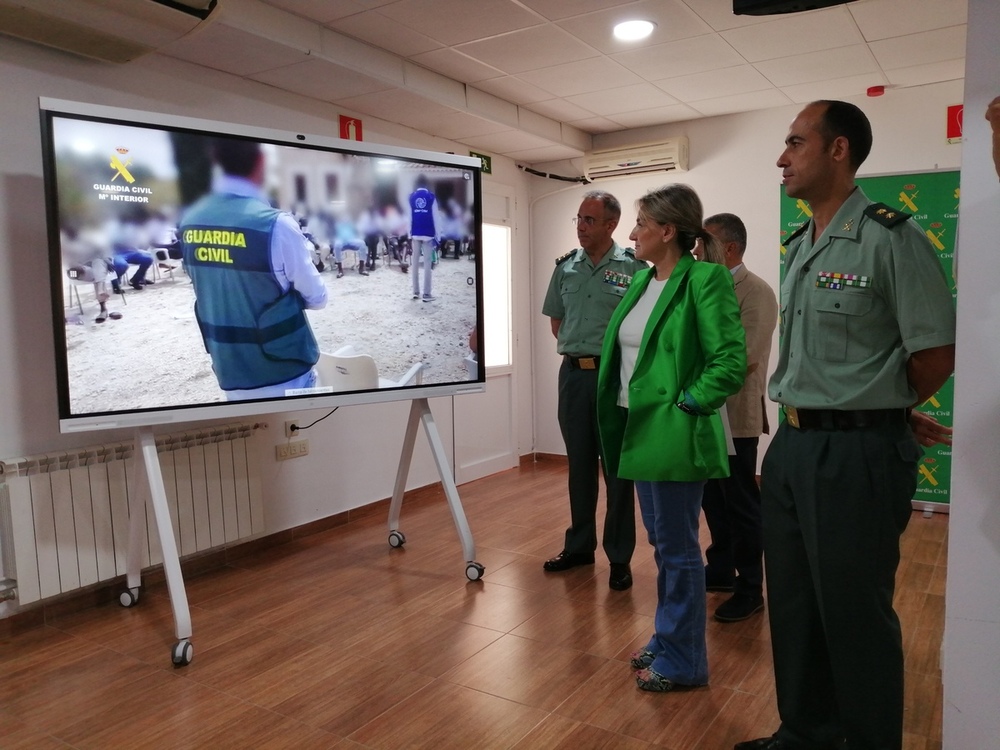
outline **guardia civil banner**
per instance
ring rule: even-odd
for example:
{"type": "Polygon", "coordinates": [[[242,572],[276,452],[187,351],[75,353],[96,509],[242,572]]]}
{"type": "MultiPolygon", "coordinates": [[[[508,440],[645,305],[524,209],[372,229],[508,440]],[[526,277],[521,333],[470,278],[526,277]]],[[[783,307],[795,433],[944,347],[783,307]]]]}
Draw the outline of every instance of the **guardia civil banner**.
{"type": "MultiPolygon", "coordinates": [[[[891,209],[907,212],[925,233],[936,252],[951,286],[953,295],[957,294],[953,264],[956,242],[960,193],[959,172],[955,170],[858,178],[857,182],[872,201],[887,204],[891,209]]],[[[951,447],[938,445],[925,450],[920,466],[914,506],[926,510],[947,511],[950,498],[951,474],[951,447]]],[[[780,278],[784,280],[785,241],[810,218],[811,212],[806,202],[786,196],[782,187],[780,194],[780,278]]],[[[954,380],[952,376],[936,394],[918,408],[934,417],[943,424],[952,426],[954,380]]]]}

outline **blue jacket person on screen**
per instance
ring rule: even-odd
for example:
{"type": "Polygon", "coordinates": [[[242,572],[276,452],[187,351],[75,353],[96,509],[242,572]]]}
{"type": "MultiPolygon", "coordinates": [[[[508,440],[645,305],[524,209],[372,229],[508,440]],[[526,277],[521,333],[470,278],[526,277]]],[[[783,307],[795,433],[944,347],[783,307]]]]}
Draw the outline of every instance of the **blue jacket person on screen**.
{"type": "Polygon", "coordinates": [[[264,156],[257,143],[221,137],[212,141],[213,157],[224,172],[216,179],[211,193],[194,204],[183,216],[179,229],[184,262],[195,290],[195,314],[218,381],[228,400],[281,397],[290,389],[314,387],[316,380],[314,368],[320,352],[303,310],[323,308],[327,301],[327,290],[311,260],[308,244],[293,216],[270,207],[263,192],[264,156]]]}

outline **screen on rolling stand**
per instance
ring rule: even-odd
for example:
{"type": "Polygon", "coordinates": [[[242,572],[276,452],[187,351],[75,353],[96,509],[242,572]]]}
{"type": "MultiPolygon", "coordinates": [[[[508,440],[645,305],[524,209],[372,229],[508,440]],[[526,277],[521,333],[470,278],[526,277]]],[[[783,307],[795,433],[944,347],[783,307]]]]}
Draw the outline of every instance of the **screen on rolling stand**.
{"type": "Polygon", "coordinates": [[[41,118],[60,426],[63,432],[165,423],[484,391],[481,262],[481,163],[473,158],[85,104],[42,99],[41,118]]]}

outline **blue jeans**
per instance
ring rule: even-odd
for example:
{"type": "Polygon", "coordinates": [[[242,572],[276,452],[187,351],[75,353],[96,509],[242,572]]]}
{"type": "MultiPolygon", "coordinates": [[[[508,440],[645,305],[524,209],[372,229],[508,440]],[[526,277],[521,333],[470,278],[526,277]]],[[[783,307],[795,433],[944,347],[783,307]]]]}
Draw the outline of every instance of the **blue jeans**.
{"type": "Polygon", "coordinates": [[[698,534],[698,526],[704,482],[636,481],[635,485],[642,517],[658,568],[657,585],[658,600],[654,623],[654,634],[645,648],[655,655],[651,668],[657,673],[676,683],[686,685],[703,685],[709,682],[705,631],[706,616],[705,576],[698,534]]]}
{"type": "Polygon", "coordinates": [[[128,270],[130,264],[138,266],[129,282],[134,285],[141,285],[145,280],[146,273],[153,261],[152,253],[122,246],[115,245],[112,262],[119,283],[128,270]]]}

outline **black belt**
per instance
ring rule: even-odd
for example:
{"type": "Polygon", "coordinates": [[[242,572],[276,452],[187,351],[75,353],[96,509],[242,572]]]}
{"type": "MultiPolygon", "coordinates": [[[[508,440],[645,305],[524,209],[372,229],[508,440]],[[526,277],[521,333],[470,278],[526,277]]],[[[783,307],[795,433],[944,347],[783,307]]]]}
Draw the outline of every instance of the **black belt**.
{"type": "Polygon", "coordinates": [[[570,365],[571,367],[583,370],[594,370],[598,369],[600,357],[595,355],[577,357],[570,355],[564,355],[566,360],[570,365]]]}
{"type": "Polygon", "coordinates": [[[782,406],[786,421],[792,427],[802,430],[846,430],[866,428],[905,422],[907,418],[907,410],[902,408],[892,409],[866,410],[799,409],[789,406],[782,406]]]}

